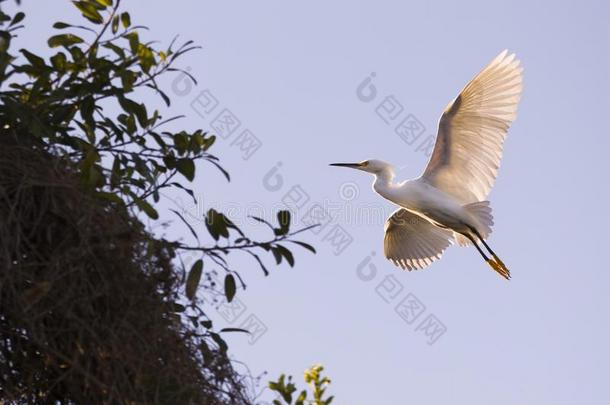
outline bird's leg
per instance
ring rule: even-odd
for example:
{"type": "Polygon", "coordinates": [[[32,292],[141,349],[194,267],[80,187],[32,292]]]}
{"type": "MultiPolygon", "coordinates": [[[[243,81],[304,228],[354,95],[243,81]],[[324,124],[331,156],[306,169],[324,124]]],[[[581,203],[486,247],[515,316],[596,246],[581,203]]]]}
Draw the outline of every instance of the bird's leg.
{"type": "Polygon", "coordinates": [[[487,249],[490,252],[497,263],[506,270],[507,273],[509,273],[509,271],[506,266],[503,262],[497,255],[481,237],[481,241],[487,249]]]}
{"type": "MultiPolygon", "coordinates": [[[[492,264],[488,261],[489,264],[504,277],[507,279],[510,279],[510,272],[506,266],[503,262],[485,241],[480,234],[475,228],[471,227],[469,228],[474,232],[481,242],[493,257],[495,262],[496,263],[492,264]],[[503,270],[500,273],[494,266],[494,264],[498,266],[503,270]]],[[[470,238],[472,242],[472,240],[474,239],[470,238]]]]}
{"type": "MultiPolygon", "coordinates": [[[[510,273],[506,267],[501,263],[497,257],[489,248],[483,240],[483,242],[487,248],[491,252],[494,257],[493,259],[488,258],[472,236],[468,233],[462,233],[470,240],[477,250],[488,264],[494,270],[507,280],[510,279],[510,273]],[[498,262],[495,260],[494,259],[498,260],[498,262]]],[[[479,240],[480,238],[482,242],[482,237],[481,239],[479,235],[479,240]]],[[[475,233],[479,233],[475,231],[475,233]]]]}
{"type": "Polygon", "coordinates": [[[463,233],[463,235],[467,237],[472,243],[483,258],[485,261],[489,263],[490,260],[482,250],[474,239],[471,235],[467,233],[463,233]]]}

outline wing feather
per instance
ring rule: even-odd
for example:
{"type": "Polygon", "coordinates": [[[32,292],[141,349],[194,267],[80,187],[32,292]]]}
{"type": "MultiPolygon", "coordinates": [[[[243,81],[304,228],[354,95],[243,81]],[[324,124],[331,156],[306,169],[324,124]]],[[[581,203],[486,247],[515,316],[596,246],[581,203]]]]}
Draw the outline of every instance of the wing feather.
{"type": "Polygon", "coordinates": [[[440,120],[435,147],[427,167],[422,175],[422,179],[439,189],[451,195],[464,204],[485,200],[495,182],[502,155],[503,143],[509,127],[516,117],[516,113],[522,90],[522,69],[519,61],[514,54],[509,54],[506,50],[501,53],[470,82],[466,86],[454,101],[447,106],[440,120]]]}
{"type": "Polygon", "coordinates": [[[441,257],[444,250],[450,245],[452,238],[452,232],[438,227],[424,219],[402,208],[394,212],[388,219],[385,226],[384,249],[385,256],[396,266],[409,270],[425,268],[441,257]]]}

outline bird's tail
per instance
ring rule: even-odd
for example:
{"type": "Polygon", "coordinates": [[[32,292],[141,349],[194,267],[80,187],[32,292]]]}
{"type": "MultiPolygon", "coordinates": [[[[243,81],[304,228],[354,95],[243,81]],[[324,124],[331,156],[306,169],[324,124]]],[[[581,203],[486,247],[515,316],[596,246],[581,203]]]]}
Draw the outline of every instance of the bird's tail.
{"type": "MultiPolygon", "coordinates": [[[[464,205],[463,207],[471,216],[475,223],[471,225],[476,228],[482,238],[487,239],[492,232],[493,220],[492,210],[488,201],[482,201],[464,205]]],[[[472,244],[470,239],[461,234],[457,233],[454,235],[457,243],[461,246],[467,246],[472,244]]],[[[472,235],[476,240],[476,235],[472,235]]]]}

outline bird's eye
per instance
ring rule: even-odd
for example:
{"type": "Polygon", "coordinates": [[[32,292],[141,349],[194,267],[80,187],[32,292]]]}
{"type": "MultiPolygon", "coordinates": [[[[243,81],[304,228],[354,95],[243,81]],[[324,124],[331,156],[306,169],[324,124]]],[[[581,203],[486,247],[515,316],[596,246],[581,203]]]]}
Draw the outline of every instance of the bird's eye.
{"type": "Polygon", "coordinates": [[[368,160],[362,162],[359,164],[363,167],[364,167],[368,166],[369,162],[368,160]]]}

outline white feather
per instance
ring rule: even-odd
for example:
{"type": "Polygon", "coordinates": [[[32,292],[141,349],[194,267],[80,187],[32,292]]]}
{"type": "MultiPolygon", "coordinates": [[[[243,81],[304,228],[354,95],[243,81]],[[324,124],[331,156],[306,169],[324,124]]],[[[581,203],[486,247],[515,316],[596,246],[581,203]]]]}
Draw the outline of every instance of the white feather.
{"type": "Polygon", "coordinates": [[[502,154],[503,143],[508,129],[516,116],[516,112],[522,89],[522,69],[514,55],[503,51],[469,83],[465,87],[457,98],[447,106],[440,120],[435,147],[427,167],[420,178],[437,188],[451,195],[464,204],[485,200],[495,181],[502,154]]]}

